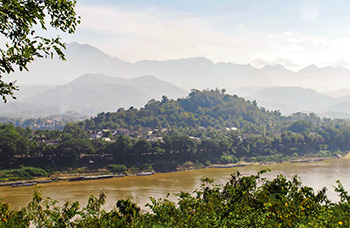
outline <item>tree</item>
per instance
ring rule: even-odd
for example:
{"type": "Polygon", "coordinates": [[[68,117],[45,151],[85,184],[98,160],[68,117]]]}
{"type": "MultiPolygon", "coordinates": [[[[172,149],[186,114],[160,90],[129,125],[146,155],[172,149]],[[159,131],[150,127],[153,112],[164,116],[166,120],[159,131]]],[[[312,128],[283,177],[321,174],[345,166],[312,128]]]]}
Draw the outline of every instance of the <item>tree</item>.
{"type": "Polygon", "coordinates": [[[301,133],[310,129],[311,125],[312,124],[303,120],[299,120],[294,122],[289,126],[288,130],[289,130],[296,133],[301,133]]]}
{"type": "Polygon", "coordinates": [[[133,146],[133,151],[134,155],[137,160],[143,160],[145,159],[141,157],[146,154],[148,154],[152,147],[151,143],[145,139],[139,139],[133,146]]]}
{"type": "Polygon", "coordinates": [[[2,0],[0,3],[0,33],[5,39],[5,47],[0,50],[1,55],[0,60],[0,95],[5,103],[7,101],[6,96],[10,96],[15,99],[13,92],[17,90],[16,81],[7,82],[3,80],[3,75],[15,72],[16,65],[20,71],[28,70],[27,65],[37,58],[52,57],[57,54],[60,59],[65,60],[65,56],[61,49],[65,49],[65,45],[59,36],[55,38],[47,38],[36,34],[38,29],[41,32],[47,30],[46,22],[48,21],[47,17],[49,17],[49,23],[52,28],[71,34],[76,31],[76,27],[80,22],[80,18],[76,13],[74,9],[76,4],[76,0],[33,0],[29,1],[25,0],[2,0]]]}
{"type": "Polygon", "coordinates": [[[26,137],[20,135],[17,131],[13,124],[10,124],[6,125],[0,125],[0,168],[3,168],[3,166],[8,164],[14,157],[16,155],[25,155],[29,154],[31,149],[33,145],[26,137]]]}
{"type": "Polygon", "coordinates": [[[110,164],[106,167],[108,171],[116,173],[120,173],[125,172],[127,171],[127,167],[123,164],[110,164]]]}
{"type": "Polygon", "coordinates": [[[133,145],[133,143],[130,137],[125,135],[120,135],[115,142],[111,144],[107,147],[107,151],[111,153],[112,153],[114,160],[119,162],[120,163],[125,163],[128,161],[133,145]]]}
{"type": "Polygon", "coordinates": [[[95,153],[95,151],[90,141],[86,139],[72,139],[58,144],[55,154],[58,157],[64,157],[67,161],[75,163],[76,162],[80,159],[80,155],[83,154],[90,154],[95,153]]]}
{"type": "Polygon", "coordinates": [[[218,157],[219,152],[222,152],[220,150],[218,142],[212,139],[205,139],[203,140],[202,140],[198,147],[201,159],[202,158],[203,158],[211,160],[216,157],[218,157]]]}

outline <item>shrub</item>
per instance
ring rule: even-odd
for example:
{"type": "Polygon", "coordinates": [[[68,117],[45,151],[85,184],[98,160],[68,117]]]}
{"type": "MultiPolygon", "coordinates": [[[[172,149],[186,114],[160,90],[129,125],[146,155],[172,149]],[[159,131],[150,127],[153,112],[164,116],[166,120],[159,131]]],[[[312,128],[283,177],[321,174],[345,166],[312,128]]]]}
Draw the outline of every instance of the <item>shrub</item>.
{"type": "Polygon", "coordinates": [[[154,170],[151,164],[147,163],[144,163],[140,165],[140,169],[143,171],[145,171],[150,172],[154,170]]]}
{"type": "Polygon", "coordinates": [[[106,167],[108,171],[116,173],[120,173],[125,172],[127,171],[127,167],[125,165],[121,164],[111,164],[106,167]]]}
{"type": "Polygon", "coordinates": [[[190,161],[186,161],[188,162],[183,163],[183,166],[194,166],[196,165],[192,162],[190,161]]]}
{"type": "Polygon", "coordinates": [[[3,179],[7,178],[10,180],[32,179],[35,177],[47,177],[48,175],[46,171],[40,168],[28,167],[23,167],[18,169],[4,170],[5,171],[1,172],[0,177],[3,179]]]}
{"type": "Polygon", "coordinates": [[[223,164],[234,163],[238,162],[238,160],[235,156],[229,155],[224,155],[220,157],[220,163],[223,164]]]}

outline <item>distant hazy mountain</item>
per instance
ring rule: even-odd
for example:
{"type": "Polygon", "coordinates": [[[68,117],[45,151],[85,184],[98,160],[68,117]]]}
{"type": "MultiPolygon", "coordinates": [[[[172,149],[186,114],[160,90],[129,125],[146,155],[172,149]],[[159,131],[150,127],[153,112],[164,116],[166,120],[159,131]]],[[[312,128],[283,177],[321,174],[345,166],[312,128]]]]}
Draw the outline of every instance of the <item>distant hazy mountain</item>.
{"type": "Polygon", "coordinates": [[[323,94],[333,97],[337,97],[337,98],[341,97],[350,96],[350,89],[341,89],[337,90],[325,92],[323,94]]]}
{"type": "Polygon", "coordinates": [[[242,65],[220,62],[216,64],[205,58],[201,57],[163,61],[147,60],[134,63],[125,62],[117,58],[113,58],[93,47],[85,44],[72,43],[67,45],[67,49],[65,50],[67,61],[63,62],[56,58],[52,60],[48,59],[40,59],[29,66],[30,72],[17,74],[12,77],[18,79],[19,85],[60,85],[68,83],[75,79],[80,75],[91,73],[98,73],[125,78],[139,77],[145,75],[152,75],[162,80],[166,81],[186,90],[194,88],[200,89],[209,88],[225,88],[229,90],[250,86],[261,87],[277,87],[275,86],[311,88],[320,91],[327,91],[341,89],[346,89],[345,85],[350,85],[350,71],[342,67],[331,67],[319,68],[314,65],[306,67],[298,72],[293,72],[288,70],[281,65],[267,66],[261,69],[257,69],[248,64],[242,65]]]}
{"type": "MultiPolygon", "coordinates": [[[[30,86],[25,86],[25,85],[20,87],[20,91],[15,91],[14,95],[18,100],[22,100],[28,97],[32,96],[41,92],[43,92],[48,90],[54,87],[55,86],[42,86],[38,85],[30,86]]],[[[11,102],[11,99],[9,99],[9,102],[11,102]]]]}
{"type": "Polygon", "coordinates": [[[287,115],[297,112],[305,112],[309,113],[312,112],[317,114],[322,117],[343,118],[350,118],[350,96],[345,96],[338,98],[328,96],[318,93],[311,89],[303,89],[299,87],[268,87],[264,88],[248,87],[234,91],[234,93],[249,100],[256,100],[259,106],[261,106],[269,110],[280,110],[282,114],[287,115]]]}
{"type": "Polygon", "coordinates": [[[118,76],[118,71],[131,63],[126,63],[116,58],[112,58],[98,49],[89,45],[75,43],[67,44],[67,49],[64,51],[66,56],[67,61],[61,61],[56,57],[52,59],[40,59],[33,63],[29,67],[30,71],[28,72],[16,73],[13,77],[18,79],[18,84],[31,85],[62,85],[70,82],[82,75],[90,73],[101,73],[109,75],[118,76]]]}
{"type": "Polygon", "coordinates": [[[344,101],[333,105],[329,107],[326,111],[331,112],[346,113],[350,113],[350,99],[346,100],[348,101],[344,101]]]}
{"type": "MultiPolygon", "coordinates": [[[[7,108],[0,109],[0,115],[8,115],[12,113],[12,115],[22,116],[26,114],[37,115],[45,115],[61,113],[73,111],[83,114],[95,114],[99,112],[114,111],[121,107],[128,108],[131,106],[140,107],[144,105],[151,99],[155,99],[160,100],[163,94],[170,98],[176,98],[184,96],[189,93],[169,83],[159,80],[152,76],[147,76],[129,79],[118,78],[100,74],[86,74],[76,79],[70,83],[64,85],[52,87],[17,101],[11,101],[7,104],[0,105],[7,108]]],[[[30,86],[26,86],[26,90],[30,90],[30,86]]]]}
{"type": "Polygon", "coordinates": [[[152,75],[160,79],[171,83],[186,90],[194,88],[201,88],[232,87],[236,88],[247,84],[249,80],[257,70],[249,65],[238,65],[231,63],[221,63],[215,64],[209,60],[201,57],[195,58],[161,61],[151,61],[145,60],[133,64],[125,62],[117,58],[113,58],[105,54],[96,48],[85,44],[72,43],[67,45],[65,52],[67,61],[62,61],[56,58],[52,59],[40,59],[32,64],[31,63],[29,72],[17,73],[12,77],[18,79],[18,85],[59,85],[68,83],[77,78],[77,76],[90,73],[100,73],[113,76],[128,78],[139,77],[145,75],[152,75]]]}

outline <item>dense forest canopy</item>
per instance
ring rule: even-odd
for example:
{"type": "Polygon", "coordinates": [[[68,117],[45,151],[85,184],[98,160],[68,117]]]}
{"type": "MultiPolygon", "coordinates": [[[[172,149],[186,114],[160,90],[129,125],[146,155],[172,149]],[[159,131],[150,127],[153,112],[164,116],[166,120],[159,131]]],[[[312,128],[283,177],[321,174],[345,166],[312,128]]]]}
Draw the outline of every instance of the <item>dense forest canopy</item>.
{"type": "Polygon", "coordinates": [[[233,127],[242,128],[252,125],[264,124],[270,121],[280,121],[287,118],[281,116],[280,112],[276,111],[271,112],[257,106],[256,101],[251,102],[237,96],[225,94],[225,90],[192,90],[188,97],[175,100],[163,96],[161,101],[151,100],[142,108],[138,109],[131,107],[127,110],[120,108],[117,112],[111,113],[100,113],[97,117],[89,119],[85,123],[86,130],[93,130],[107,128],[111,129],[116,128],[126,128],[130,129],[147,128],[165,128],[172,127],[176,128],[183,127],[211,127],[216,129],[229,128],[233,127]]]}

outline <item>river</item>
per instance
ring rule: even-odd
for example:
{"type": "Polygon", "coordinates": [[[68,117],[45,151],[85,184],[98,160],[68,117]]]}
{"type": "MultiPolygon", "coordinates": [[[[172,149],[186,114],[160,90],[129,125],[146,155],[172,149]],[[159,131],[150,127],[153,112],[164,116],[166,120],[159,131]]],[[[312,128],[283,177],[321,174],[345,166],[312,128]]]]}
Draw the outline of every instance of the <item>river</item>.
{"type": "MultiPolygon", "coordinates": [[[[311,186],[317,191],[324,186],[328,188],[327,195],[331,200],[336,201],[339,199],[333,188],[336,184],[336,180],[341,180],[346,190],[350,190],[350,159],[333,159],[309,163],[288,163],[269,165],[255,165],[242,167],[228,168],[216,168],[168,173],[161,173],[150,176],[135,176],[106,179],[71,182],[65,181],[61,181],[43,184],[38,185],[43,192],[45,197],[50,197],[62,203],[67,200],[72,201],[79,201],[82,205],[86,205],[89,195],[98,195],[101,190],[107,193],[107,201],[106,208],[111,209],[118,199],[130,198],[144,208],[144,205],[148,202],[150,196],[157,198],[165,198],[170,192],[170,199],[174,201],[177,198],[171,193],[179,193],[180,191],[191,192],[200,186],[200,179],[206,177],[214,179],[216,184],[222,184],[226,183],[232,173],[239,171],[244,175],[249,175],[254,174],[263,169],[268,168],[272,170],[262,176],[271,179],[275,178],[280,173],[290,178],[296,174],[301,177],[303,185],[311,186]]],[[[9,203],[12,209],[17,209],[26,205],[31,200],[34,188],[33,186],[15,188],[7,186],[5,187],[0,187],[0,198],[9,203]]]]}

